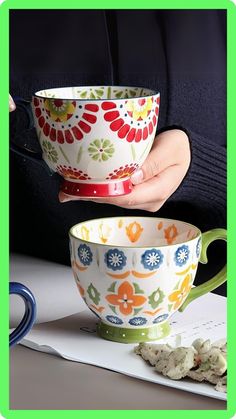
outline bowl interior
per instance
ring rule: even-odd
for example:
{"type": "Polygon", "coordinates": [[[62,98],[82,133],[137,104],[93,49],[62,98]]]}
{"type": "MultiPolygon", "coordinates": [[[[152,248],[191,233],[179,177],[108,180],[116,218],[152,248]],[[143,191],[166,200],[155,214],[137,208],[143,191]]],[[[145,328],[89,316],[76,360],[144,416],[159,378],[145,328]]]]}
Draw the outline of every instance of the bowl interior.
{"type": "Polygon", "coordinates": [[[155,91],[141,87],[117,86],[78,86],[76,87],[71,87],[55,88],[38,91],[35,95],[38,97],[46,98],[61,99],[76,100],[74,99],[87,100],[85,99],[94,100],[98,100],[111,99],[113,100],[129,98],[139,98],[152,96],[158,93],[155,91]]]}
{"type": "Polygon", "coordinates": [[[194,239],[202,234],[199,229],[191,224],[176,220],[150,217],[114,217],[87,221],[78,224],[71,228],[70,235],[81,240],[88,242],[111,246],[124,247],[144,247],[157,246],[157,247],[184,243],[194,239]]]}

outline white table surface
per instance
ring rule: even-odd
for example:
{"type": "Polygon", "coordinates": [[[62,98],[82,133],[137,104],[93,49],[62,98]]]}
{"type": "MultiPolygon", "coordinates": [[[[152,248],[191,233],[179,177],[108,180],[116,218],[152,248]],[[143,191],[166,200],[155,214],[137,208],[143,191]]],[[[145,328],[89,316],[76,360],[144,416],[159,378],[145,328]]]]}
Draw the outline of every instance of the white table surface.
{"type": "Polygon", "coordinates": [[[127,409],[154,410],[177,409],[204,410],[226,410],[226,402],[198,395],[136,379],[111,371],[93,366],[65,360],[56,356],[38,352],[18,345],[11,350],[10,365],[10,409],[32,409],[36,410],[47,409],[54,409],[61,410],[65,409],[78,410],[89,409],[120,410],[127,409]]]}
{"type": "MultiPolygon", "coordinates": [[[[37,302],[37,316],[36,323],[42,323],[55,320],[77,313],[81,307],[87,307],[79,294],[75,283],[72,271],[70,267],[39,259],[23,255],[12,254],[10,260],[10,280],[20,282],[28,287],[33,293],[37,302]]],[[[11,294],[10,301],[10,327],[16,327],[22,317],[24,310],[24,304],[21,298],[11,294]]]]}

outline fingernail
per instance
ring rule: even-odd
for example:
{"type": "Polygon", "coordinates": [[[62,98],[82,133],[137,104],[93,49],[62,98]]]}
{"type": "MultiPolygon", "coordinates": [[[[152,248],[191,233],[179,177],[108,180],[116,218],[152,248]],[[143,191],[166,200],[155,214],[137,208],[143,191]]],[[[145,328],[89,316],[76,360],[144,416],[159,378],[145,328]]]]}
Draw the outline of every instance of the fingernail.
{"type": "Polygon", "coordinates": [[[63,203],[71,201],[79,201],[80,199],[80,197],[74,196],[67,196],[67,195],[63,193],[65,192],[60,191],[58,197],[60,203],[63,203]]]}
{"type": "Polygon", "coordinates": [[[63,192],[59,192],[59,196],[58,196],[60,204],[61,203],[62,203],[70,201],[70,200],[63,192]]]}
{"type": "Polygon", "coordinates": [[[131,180],[131,181],[134,185],[137,184],[141,183],[143,180],[143,173],[141,169],[137,170],[133,175],[132,173],[131,180]]]}
{"type": "Polygon", "coordinates": [[[15,104],[11,103],[9,104],[10,110],[10,111],[14,111],[16,108],[15,104]]]}
{"type": "Polygon", "coordinates": [[[66,198],[60,198],[59,196],[59,201],[60,203],[64,203],[68,201],[68,199],[66,198]]]}
{"type": "Polygon", "coordinates": [[[14,111],[16,108],[16,106],[12,98],[10,96],[9,101],[9,105],[10,111],[14,111]]]}

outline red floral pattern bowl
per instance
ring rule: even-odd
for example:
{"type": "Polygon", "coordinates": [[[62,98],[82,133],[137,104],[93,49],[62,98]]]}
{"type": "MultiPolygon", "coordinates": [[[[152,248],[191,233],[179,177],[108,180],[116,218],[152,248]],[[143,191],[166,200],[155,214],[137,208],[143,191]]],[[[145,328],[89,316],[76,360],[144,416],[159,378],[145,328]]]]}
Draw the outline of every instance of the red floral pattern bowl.
{"type": "Polygon", "coordinates": [[[149,89],[137,87],[103,86],[69,87],[50,89],[37,92],[33,97],[32,106],[37,133],[43,153],[43,158],[50,168],[60,174],[64,179],[61,189],[66,194],[70,196],[86,196],[94,197],[124,195],[131,192],[132,188],[130,175],[142,165],[152,146],[158,121],[160,98],[160,94],[149,89]]]}

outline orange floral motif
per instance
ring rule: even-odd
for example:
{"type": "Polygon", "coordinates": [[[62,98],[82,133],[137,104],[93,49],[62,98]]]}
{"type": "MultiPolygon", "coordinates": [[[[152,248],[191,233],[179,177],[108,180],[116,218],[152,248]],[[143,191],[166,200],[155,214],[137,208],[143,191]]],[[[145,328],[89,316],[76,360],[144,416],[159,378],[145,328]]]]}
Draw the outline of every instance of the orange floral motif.
{"type": "Polygon", "coordinates": [[[87,269],[87,267],[83,267],[78,264],[75,260],[74,261],[73,259],[71,263],[72,265],[73,270],[74,272],[76,267],[78,270],[83,271],[87,269]]]}
{"type": "Polygon", "coordinates": [[[132,242],[136,242],[140,237],[142,233],[143,229],[139,223],[135,222],[134,222],[130,224],[126,227],[126,233],[129,238],[130,241],[132,242]]]}
{"type": "Polygon", "coordinates": [[[90,307],[95,310],[99,312],[99,313],[103,313],[101,312],[106,308],[102,306],[98,307],[94,305],[91,305],[90,307]]]}
{"type": "Polygon", "coordinates": [[[168,244],[172,244],[176,238],[178,234],[178,232],[176,227],[173,223],[172,225],[165,229],[164,228],[165,238],[168,244]]]}
{"type": "Polygon", "coordinates": [[[78,288],[81,296],[83,297],[85,293],[84,289],[83,288],[80,284],[76,282],[78,288]]]}
{"type": "Polygon", "coordinates": [[[191,278],[192,278],[190,274],[188,274],[184,279],[180,287],[180,289],[178,289],[170,294],[168,298],[174,304],[173,308],[176,310],[177,309],[180,307],[183,301],[188,294],[191,288],[191,278]]]}
{"type": "Polygon", "coordinates": [[[156,314],[164,308],[159,308],[153,311],[144,311],[143,313],[147,314],[152,315],[152,316],[156,314]]]}
{"type": "Polygon", "coordinates": [[[163,222],[159,222],[157,226],[158,230],[161,230],[163,226],[163,222]]]}
{"type": "Polygon", "coordinates": [[[190,264],[185,270],[180,272],[176,272],[175,274],[181,276],[181,275],[185,275],[190,269],[195,270],[197,266],[197,264],[190,264]]]}
{"type": "Polygon", "coordinates": [[[118,288],[118,293],[116,294],[111,294],[106,296],[107,301],[111,304],[119,307],[120,312],[125,315],[129,315],[133,313],[133,308],[142,306],[146,301],[146,297],[139,295],[135,294],[134,289],[134,287],[127,281],[123,282],[118,288]]]}
{"type": "Polygon", "coordinates": [[[149,278],[154,275],[157,271],[153,271],[149,273],[143,273],[132,270],[133,271],[127,271],[121,274],[112,274],[108,272],[106,272],[106,274],[113,278],[118,279],[124,279],[128,277],[131,273],[134,277],[141,279],[149,278]]]}
{"type": "Polygon", "coordinates": [[[81,271],[83,271],[87,269],[87,267],[83,267],[78,264],[74,259],[72,262],[72,267],[75,272],[75,268],[76,268],[81,271]]]}
{"type": "Polygon", "coordinates": [[[130,274],[130,271],[127,271],[121,274],[112,274],[108,272],[107,271],[107,275],[108,275],[113,278],[118,279],[123,279],[127,278],[130,274]]]}
{"type": "Polygon", "coordinates": [[[132,270],[131,272],[134,277],[142,279],[148,278],[154,275],[157,271],[153,271],[148,273],[143,273],[132,270]]]}
{"type": "Polygon", "coordinates": [[[88,267],[84,267],[80,266],[75,260],[74,265],[77,269],[81,271],[85,271],[87,268],[88,267]]]}

